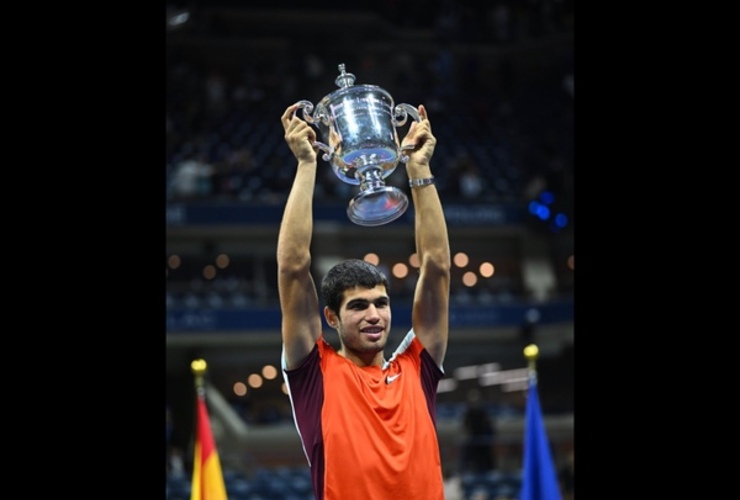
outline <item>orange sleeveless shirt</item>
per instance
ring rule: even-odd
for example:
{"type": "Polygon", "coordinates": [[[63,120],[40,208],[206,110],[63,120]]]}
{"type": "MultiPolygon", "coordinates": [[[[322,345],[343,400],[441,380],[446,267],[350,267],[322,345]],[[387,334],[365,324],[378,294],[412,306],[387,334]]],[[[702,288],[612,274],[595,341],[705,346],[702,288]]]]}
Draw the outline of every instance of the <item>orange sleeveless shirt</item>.
{"type": "Polygon", "coordinates": [[[444,500],[443,479],[435,416],[436,388],[443,374],[411,330],[385,366],[359,367],[341,355],[321,336],[316,346],[299,367],[283,372],[288,388],[295,423],[311,470],[316,500],[372,499],[377,500],[444,500]]]}

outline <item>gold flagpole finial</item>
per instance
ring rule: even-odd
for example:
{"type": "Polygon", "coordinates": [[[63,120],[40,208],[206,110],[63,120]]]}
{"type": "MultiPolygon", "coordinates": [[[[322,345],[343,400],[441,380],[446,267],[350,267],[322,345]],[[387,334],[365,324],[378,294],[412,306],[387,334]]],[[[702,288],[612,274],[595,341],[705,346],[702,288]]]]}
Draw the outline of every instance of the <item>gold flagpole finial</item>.
{"type": "Polygon", "coordinates": [[[191,362],[191,368],[192,372],[196,375],[202,375],[205,373],[207,366],[205,360],[201,359],[196,359],[191,362]]]}
{"type": "Polygon", "coordinates": [[[536,360],[539,354],[539,350],[536,344],[529,344],[524,348],[523,352],[525,357],[528,361],[529,367],[530,370],[534,371],[536,367],[536,360]]]}
{"type": "Polygon", "coordinates": [[[197,388],[203,387],[204,374],[205,374],[207,367],[207,363],[202,359],[196,359],[191,362],[191,369],[195,377],[195,384],[197,388]]]}

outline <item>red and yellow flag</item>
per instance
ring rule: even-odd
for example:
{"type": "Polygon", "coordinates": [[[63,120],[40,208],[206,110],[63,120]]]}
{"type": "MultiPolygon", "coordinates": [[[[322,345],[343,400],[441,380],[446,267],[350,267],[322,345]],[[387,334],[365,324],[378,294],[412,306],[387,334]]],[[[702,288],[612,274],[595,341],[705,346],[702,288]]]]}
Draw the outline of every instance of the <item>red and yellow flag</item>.
{"type": "Polygon", "coordinates": [[[219,456],[216,448],[205,398],[205,389],[203,385],[202,375],[205,370],[205,361],[196,359],[191,365],[196,377],[197,404],[196,411],[196,425],[192,481],[191,500],[228,500],[219,456]]]}

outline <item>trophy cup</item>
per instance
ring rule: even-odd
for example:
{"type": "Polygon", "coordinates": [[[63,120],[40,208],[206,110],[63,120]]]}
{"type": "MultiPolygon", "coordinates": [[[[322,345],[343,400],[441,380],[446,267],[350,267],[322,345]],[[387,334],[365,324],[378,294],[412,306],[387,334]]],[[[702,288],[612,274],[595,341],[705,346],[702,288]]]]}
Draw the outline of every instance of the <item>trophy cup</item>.
{"type": "Polygon", "coordinates": [[[404,125],[409,115],[416,121],[420,121],[418,109],[406,103],[396,105],[388,92],[376,85],[354,85],[355,75],[345,72],[345,64],[339,64],[340,75],[334,80],[339,89],[325,96],[315,107],[308,99],[297,102],[306,122],[317,127],[324,142],[317,141],[313,144],[324,152],[322,158],[329,163],[335,174],[345,183],[360,186],[360,192],[350,200],[347,210],[347,217],[357,225],[373,227],[389,223],[404,214],[409,204],[407,194],[395,187],[385,185],[385,179],[394,172],[399,163],[406,163],[409,157],[403,152],[415,146],[400,147],[396,128],[404,125]]]}

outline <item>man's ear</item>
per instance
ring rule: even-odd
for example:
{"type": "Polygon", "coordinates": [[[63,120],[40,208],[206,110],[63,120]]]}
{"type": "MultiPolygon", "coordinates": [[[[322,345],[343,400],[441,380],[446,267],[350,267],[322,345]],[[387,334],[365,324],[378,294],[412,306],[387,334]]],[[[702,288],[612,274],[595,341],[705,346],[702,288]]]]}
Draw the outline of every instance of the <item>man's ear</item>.
{"type": "Polygon", "coordinates": [[[335,329],[338,327],[338,319],[336,314],[332,310],[325,306],[323,311],[324,315],[326,321],[329,326],[335,329]]]}

